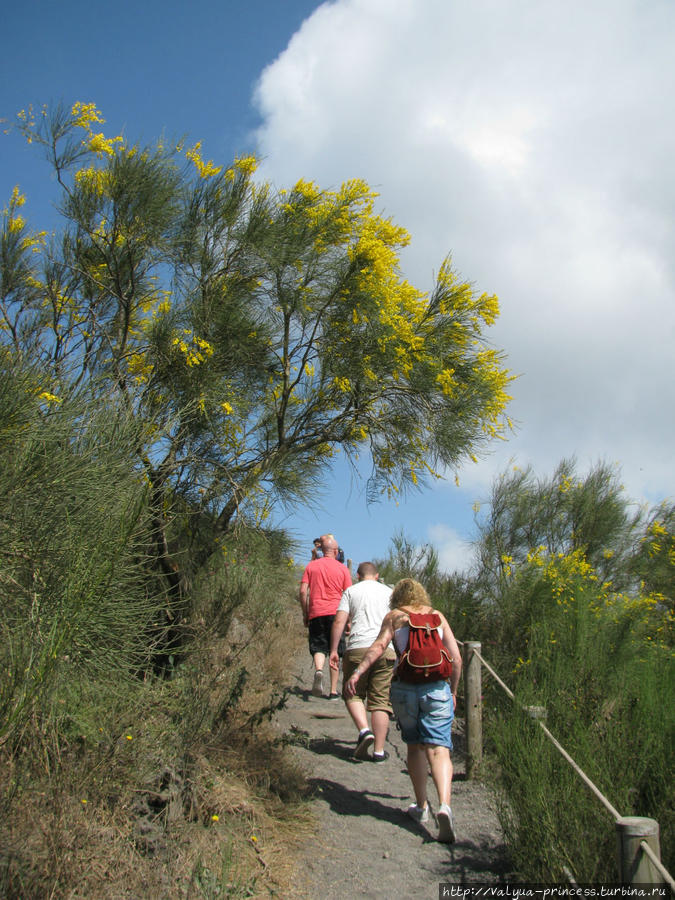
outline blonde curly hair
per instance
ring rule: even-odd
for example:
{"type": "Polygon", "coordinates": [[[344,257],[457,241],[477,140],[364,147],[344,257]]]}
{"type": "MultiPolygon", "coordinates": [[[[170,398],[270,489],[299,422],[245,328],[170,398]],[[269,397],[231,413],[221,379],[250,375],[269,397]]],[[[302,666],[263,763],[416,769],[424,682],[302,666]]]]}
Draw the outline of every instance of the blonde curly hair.
{"type": "Polygon", "coordinates": [[[428,593],[421,583],[411,578],[403,578],[395,586],[391,595],[390,602],[390,609],[400,608],[404,606],[413,608],[417,607],[432,606],[428,593]]]}

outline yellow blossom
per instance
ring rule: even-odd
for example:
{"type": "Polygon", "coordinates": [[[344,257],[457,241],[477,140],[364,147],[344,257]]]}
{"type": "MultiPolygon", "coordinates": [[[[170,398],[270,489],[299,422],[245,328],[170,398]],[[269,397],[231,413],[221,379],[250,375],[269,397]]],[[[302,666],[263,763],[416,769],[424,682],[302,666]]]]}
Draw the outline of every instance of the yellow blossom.
{"type": "Polygon", "coordinates": [[[25,195],[21,194],[17,184],[13,189],[11,197],[10,203],[13,208],[18,208],[24,205],[26,201],[25,195]]]}
{"type": "Polygon", "coordinates": [[[120,135],[107,140],[102,133],[94,134],[92,132],[87,143],[88,149],[100,156],[104,155],[113,156],[115,151],[115,145],[119,143],[123,143],[123,139],[120,135]]]}
{"type": "Polygon", "coordinates": [[[129,374],[133,376],[136,383],[140,385],[148,382],[154,370],[154,365],[148,361],[145,355],[141,353],[133,353],[128,357],[127,366],[129,374]]]}
{"type": "Polygon", "coordinates": [[[258,167],[258,163],[255,157],[253,155],[235,159],[234,166],[242,175],[247,176],[254,174],[258,167]]]}
{"type": "Polygon", "coordinates": [[[451,396],[455,387],[456,389],[456,382],[453,377],[454,373],[453,367],[448,369],[444,369],[436,376],[436,381],[441,387],[443,394],[447,396],[451,396]]]}
{"type": "Polygon", "coordinates": [[[104,119],[94,103],[85,104],[80,102],[76,102],[71,109],[71,113],[75,125],[79,127],[88,128],[93,123],[105,123],[104,119]]]}
{"type": "Polygon", "coordinates": [[[39,399],[43,400],[49,403],[61,403],[62,399],[55,395],[47,391],[43,391],[38,395],[39,399]]]}
{"type": "Polygon", "coordinates": [[[222,167],[215,166],[211,160],[204,162],[201,156],[201,140],[185,152],[186,158],[192,161],[196,168],[200,178],[206,179],[214,176],[220,173],[222,167]]]}
{"type": "Polygon", "coordinates": [[[206,340],[195,335],[188,329],[184,329],[183,332],[184,337],[175,337],[172,342],[172,346],[178,349],[184,356],[187,367],[195,367],[205,362],[207,358],[213,355],[214,350],[211,344],[206,340]]]}
{"type": "Polygon", "coordinates": [[[19,232],[25,227],[25,221],[22,216],[18,215],[10,218],[8,222],[8,228],[10,233],[14,233],[19,232]]]}
{"type": "Polygon", "coordinates": [[[351,389],[351,382],[349,378],[345,377],[334,377],[332,384],[336,387],[343,392],[349,392],[351,389]]]}

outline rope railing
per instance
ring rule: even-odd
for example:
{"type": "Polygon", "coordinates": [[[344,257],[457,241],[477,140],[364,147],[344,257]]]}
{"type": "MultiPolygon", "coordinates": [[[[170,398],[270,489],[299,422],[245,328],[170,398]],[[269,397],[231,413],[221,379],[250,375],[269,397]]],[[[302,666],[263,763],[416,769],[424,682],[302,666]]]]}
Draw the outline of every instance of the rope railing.
{"type": "MultiPolygon", "coordinates": [[[[620,814],[585,773],[570,755],[562,746],[543,723],[537,718],[536,723],[574,770],[616,820],[621,818],[620,814]]],[[[477,650],[474,651],[485,667],[514,702],[516,702],[514,694],[505,684],[477,650]]],[[[526,709],[521,705],[521,709],[526,709]]]]}
{"type": "MultiPolygon", "coordinates": [[[[481,656],[479,642],[458,642],[463,648],[467,664],[465,674],[467,740],[467,778],[482,756],[481,693],[480,666],[472,665],[473,656],[480,662],[513,702],[532,717],[547,737],[614,819],[619,839],[619,865],[624,883],[651,883],[658,882],[655,872],[675,891],[675,881],[659,858],[658,824],[655,820],[641,817],[623,817],[607,798],[585,773],[534,712],[544,708],[523,706],[489,663],[481,656]]],[[[569,873],[571,884],[574,877],[569,873]]]]}
{"type": "Polygon", "coordinates": [[[640,847],[646,854],[664,879],[670,886],[673,891],[675,891],[675,879],[670,874],[652,848],[646,841],[640,841],[640,847]]]}

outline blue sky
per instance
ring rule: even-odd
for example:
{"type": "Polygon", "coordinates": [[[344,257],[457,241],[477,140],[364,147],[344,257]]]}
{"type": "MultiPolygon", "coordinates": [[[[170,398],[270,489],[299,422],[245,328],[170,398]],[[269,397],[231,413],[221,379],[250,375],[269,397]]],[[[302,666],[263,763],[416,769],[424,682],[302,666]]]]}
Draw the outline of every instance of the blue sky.
{"type": "MultiPolygon", "coordinates": [[[[0,18],[4,38],[0,66],[0,117],[11,119],[20,108],[63,102],[67,107],[77,100],[96,103],[107,119],[107,127],[141,142],[155,140],[160,134],[187,135],[204,141],[205,151],[226,159],[254,148],[254,130],[261,120],[251,102],[254,86],[263,68],[281,53],[305,17],[319,5],[315,0],[255,0],[245,3],[199,0],[190,3],[120,0],[113,5],[94,0],[65,0],[61,5],[31,0],[20,3],[4,3],[0,18]]],[[[3,197],[20,176],[35,163],[36,155],[17,141],[3,141],[0,149],[3,197]]],[[[44,180],[38,176],[35,187],[44,191],[44,180]]],[[[26,194],[34,201],[34,193],[26,182],[26,194]]]]}
{"type": "MultiPolygon", "coordinates": [[[[490,337],[519,375],[510,412],[519,425],[517,433],[488,457],[396,505],[386,501],[367,508],[362,488],[340,463],[326,478],[324,497],[282,521],[301,541],[300,559],[318,532],[333,531],[354,561],[384,555],[395,530],[436,545],[447,568],[467,566],[475,503],[487,499],[494,474],[511,465],[530,465],[547,476],[562,457],[576,456],[581,473],[600,458],[616,464],[631,499],[649,503],[673,496],[675,287],[674,173],[675,7],[669,0],[574,0],[562,5],[529,0],[335,0],[325,3],[297,0],[104,3],[64,0],[59,5],[32,1],[4,5],[0,20],[4,40],[0,66],[0,116],[9,119],[28,104],[95,102],[107,118],[106,132],[149,142],[163,133],[203,141],[204,156],[221,163],[253,150],[263,159],[261,175],[284,187],[304,176],[327,188],[363,176],[380,192],[381,209],[411,231],[412,241],[403,258],[404,273],[418,288],[429,289],[442,259],[451,251],[456,268],[479,289],[499,294],[502,314],[490,337]]],[[[29,199],[24,211],[34,227],[48,227],[52,199],[46,166],[15,134],[0,135],[0,194],[3,205],[17,182],[29,199]]]]}

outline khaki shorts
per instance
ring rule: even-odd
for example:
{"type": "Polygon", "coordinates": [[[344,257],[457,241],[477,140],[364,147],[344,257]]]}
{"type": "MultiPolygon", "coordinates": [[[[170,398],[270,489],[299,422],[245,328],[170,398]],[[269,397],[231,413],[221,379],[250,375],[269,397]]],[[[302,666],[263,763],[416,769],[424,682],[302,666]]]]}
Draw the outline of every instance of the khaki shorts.
{"type": "MultiPolygon", "coordinates": [[[[392,715],[392,709],[390,701],[390,686],[396,657],[394,650],[388,649],[358,680],[355,697],[345,698],[347,703],[359,700],[366,703],[368,711],[383,710],[392,715]]],[[[343,673],[343,685],[347,682],[362,661],[369,648],[359,648],[346,651],[342,659],[343,673]]]]}

